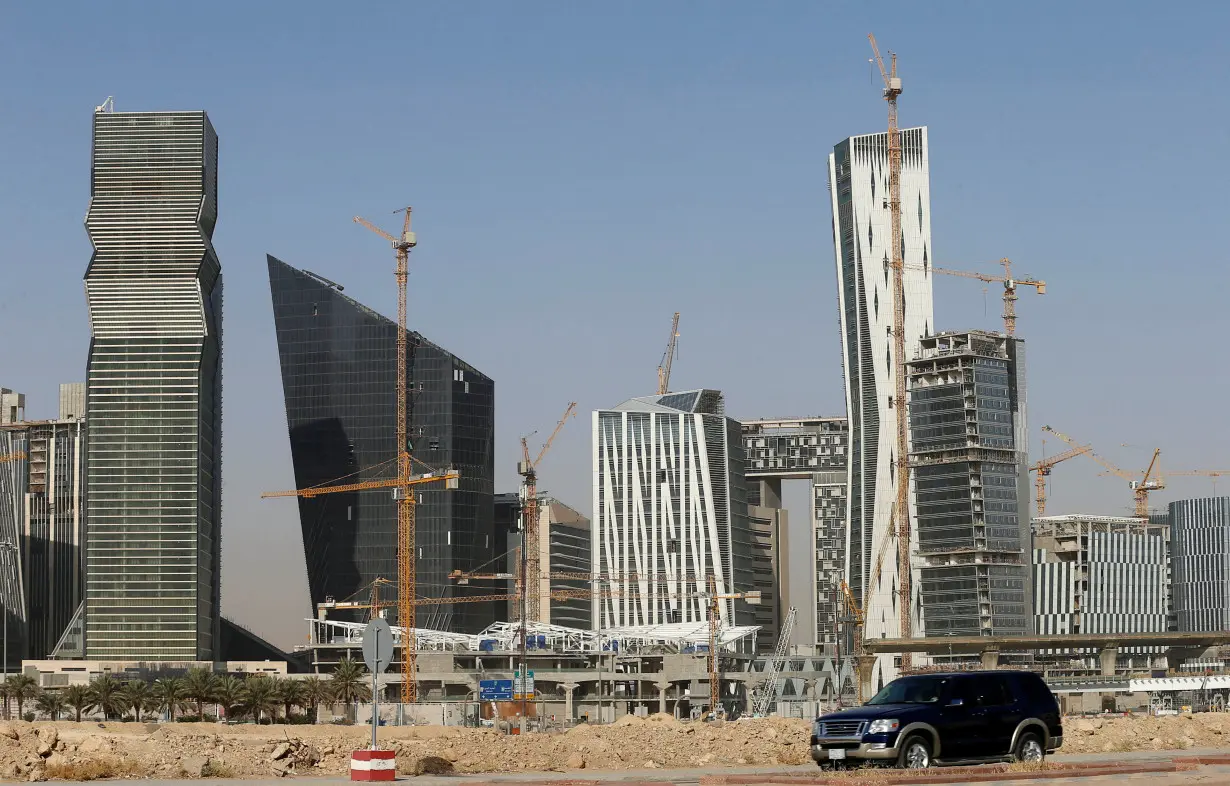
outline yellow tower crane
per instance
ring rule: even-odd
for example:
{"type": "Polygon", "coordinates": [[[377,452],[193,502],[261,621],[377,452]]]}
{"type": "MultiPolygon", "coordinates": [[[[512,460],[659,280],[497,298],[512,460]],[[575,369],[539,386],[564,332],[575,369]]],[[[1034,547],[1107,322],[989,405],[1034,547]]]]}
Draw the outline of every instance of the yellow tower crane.
{"type": "MultiPolygon", "coordinates": [[[[909,478],[910,474],[906,377],[905,307],[901,190],[902,145],[898,127],[898,98],[902,91],[902,82],[898,75],[896,54],[890,51],[891,66],[886,69],[874,35],[869,34],[869,40],[884,84],[883,97],[888,107],[889,194],[891,227],[890,261],[893,285],[893,366],[895,386],[893,405],[896,410],[896,497],[892,513],[897,538],[899,611],[900,638],[912,637],[912,623],[909,494],[909,478]]],[[[902,653],[902,668],[910,667],[911,654],[902,653]]]]}
{"type": "Polygon", "coordinates": [[[1091,453],[1092,445],[1078,445],[1054,456],[1043,458],[1030,467],[1030,471],[1035,473],[1035,492],[1036,516],[1045,516],[1047,491],[1047,479],[1051,474],[1055,465],[1080,455],[1091,453]]]}
{"type": "Polygon", "coordinates": [[[658,369],[658,380],[657,395],[663,395],[669,392],[669,383],[678,335],[678,327],[680,316],[680,312],[674,312],[669,341],[658,369]]]}
{"type": "Polygon", "coordinates": [[[539,621],[541,614],[541,585],[540,528],[537,491],[537,468],[568,419],[575,414],[576,402],[570,402],[561,418],[535,458],[531,460],[527,437],[521,438],[522,459],[518,464],[517,470],[522,479],[522,531],[524,536],[522,545],[523,581],[526,591],[524,606],[524,619],[539,621]]]}
{"type": "Polygon", "coordinates": [[[1016,317],[1015,304],[1018,299],[1016,292],[1018,286],[1030,286],[1035,288],[1038,295],[1046,294],[1046,285],[1044,281],[1030,278],[1013,278],[1010,259],[1004,258],[999,261],[1005,271],[1002,276],[937,267],[932,268],[934,272],[946,275],[976,279],[988,283],[999,282],[1004,284],[1003,300],[1004,306],[1003,318],[1006,336],[1014,336],[1016,329],[1016,317]]]}
{"type": "MultiPolygon", "coordinates": [[[[1084,451],[1087,455],[1105,468],[1111,473],[1127,480],[1134,499],[1134,515],[1147,522],[1149,514],[1148,500],[1150,492],[1165,489],[1165,481],[1157,464],[1160,454],[1160,447],[1154,450],[1149,466],[1138,481],[1135,475],[1120,468],[1092,450],[1084,451]],[[1159,474],[1154,474],[1155,469],[1159,469],[1159,474]]],[[[1043,426],[1043,430],[1053,434],[1074,448],[1080,447],[1077,442],[1070,437],[1047,426],[1043,426]]]]}

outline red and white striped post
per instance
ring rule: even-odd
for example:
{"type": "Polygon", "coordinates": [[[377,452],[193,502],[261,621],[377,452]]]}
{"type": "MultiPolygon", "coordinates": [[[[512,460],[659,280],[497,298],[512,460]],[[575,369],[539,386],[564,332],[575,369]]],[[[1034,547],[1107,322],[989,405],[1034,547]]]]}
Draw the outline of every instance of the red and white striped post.
{"type": "Polygon", "coordinates": [[[396,771],[395,750],[375,750],[366,749],[353,751],[350,768],[350,781],[394,781],[396,777],[396,771]]]}

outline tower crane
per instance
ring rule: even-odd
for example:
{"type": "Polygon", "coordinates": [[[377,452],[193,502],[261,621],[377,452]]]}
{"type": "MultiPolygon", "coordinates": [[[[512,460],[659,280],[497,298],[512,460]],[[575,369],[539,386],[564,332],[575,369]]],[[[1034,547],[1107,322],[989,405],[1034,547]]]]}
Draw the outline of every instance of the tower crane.
{"type": "MultiPolygon", "coordinates": [[[[1161,490],[1165,488],[1165,480],[1160,474],[1160,469],[1157,464],[1161,448],[1156,448],[1149,465],[1138,481],[1135,475],[1120,468],[1092,450],[1086,451],[1087,455],[1105,468],[1111,473],[1129,481],[1129,488],[1133,491],[1135,517],[1147,521],[1149,514],[1148,498],[1151,491],[1161,490]],[[1154,475],[1155,468],[1159,470],[1159,474],[1154,475]]],[[[1074,448],[1079,447],[1078,443],[1070,437],[1047,426],[1043,426],[1043,430],[1053,434],[1074,448]]]]}
{"type": "Polygon", "coordinates": [[[1230,475],[1230,470],[1184,470],[1186,471],[1169,472],[1165,473],[1170,476],[1191,476],[1208,477],[1213,479],[1214,487],[1214,493],[1216,493],[1216,487],[1217,479],[1224,476],[1230,475]]]}
{"type": "Polygon", "coordinates": [[[524,566],[523,582],[526,593],[523,613],[524,619],[538,621],[541,615],[541,591],[540,527],[536,481],[537,477],[537,468],[568,419],[575,414],[576,402],[570,402],[561,418],[535,458],[531,461],[527,438],[522,436],[521,443],[523,457],[516,470],[523,479],[521,491],[522,500],[523,550],[522,562],[524,566]]]}
{"type": "Polygon", "coordinates": [[[769,662],[764,686],[761,692],[753,703],[753,715],[757,717],[766,717],[773,705],[778,700],[778,691],[781,685],[780,673],[783,669],[791,635],[797,614],[797,609],[791,605],[783,623],[773,655],[769,662]]]}
{"type": "MultiPolygon", "coordinates": [[[[897,544],[900,638],[912,637],[912,623],[909,494],[909,479],[910,475],[906,378],[905,306],[901,190],[902,146],[898,126],[898,98],[902,91],[902,82],[898,75],[896,54],[890,51],[891,68],[886,69],[873,34],[868,34],[869,40],[884,84],[883,97],[888,107],[889,190],[891,227],[891,266],[893,286],[893,362],[895,393],[892,405],[896,410],[896,496],[889,528],[895,523],[897,544]]],[[[909,668],[911,653],[902,653],[902,668],[909,668]]]]}
{"type": "MultiPolygon", "coordinates": [[[[864,623],[864,614],[847,583],[843,580],[838,584],[844,599],[847,612],[845,616],[848,621],[852,622],[855,628],[854,643],[856,657],[861,658],[864,652],[862,634],[862,630],[864,623]]],[[[864,694],[861,676],[856,679],[858,700],[861,705],[864,700],[864,694]]],[[[840,664],[837,664],[838,675],[840,673],[840,664]]],[[[840,697],[840,684],[837,691],[840,697]]]]}
{"type": "Polygon", "coordinates": [[[1030,467],[1030,471],[1036,473],[1035,480],[1035,490],[1036,516],[1045,516],[1046,505],[1047,487],[1046,478],[1050,476],[1053,467],[1062,462],[1080,455],[1087,454],[1092,451],[1092,445],[1078,445],[1054,456],[1043,458],[1030,467]]]}
{"type": "Polygon", "coordinates": [[[678,327],[680,316],[680,312],[674,312],[669,341],[658,369],[658,382],[657,395],[663,395],[669,392],[669,383],[671,371],[678,335],[678,327]]]}
{"type": "Polygon", "coordinates": [[[1014,337],[1016,328],[1016,319],[1015,304],[1018,299],[1016,292],[1018,286],[1030,286],[1035,288],[1038,295],[1046,294],[1046,285],[1045,281],[1028,278],[1013,278],[1010,259],[1004,258],[999,261],[1004,268],[1004,274],[1000,276],[936,267],[931,268],[934,272],[946,275],[976,279],[987,283],[1000,282],[1004,285],[1003,301],[1004,305],[1003,317],[1006,335],[1014,337]]]}

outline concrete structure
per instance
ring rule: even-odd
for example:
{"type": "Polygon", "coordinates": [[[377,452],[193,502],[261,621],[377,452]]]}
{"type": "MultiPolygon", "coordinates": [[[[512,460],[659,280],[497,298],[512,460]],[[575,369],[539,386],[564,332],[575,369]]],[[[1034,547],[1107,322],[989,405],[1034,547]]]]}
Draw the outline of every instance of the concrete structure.
{"type": "MultiPolygon", "coordinates": [[[[618,574],[612,597],[594,599],[594,623],[604,629],[621,626],[700,622],[708,619],[707,577],[714,576],[718,593],[742,592],[755,588],[752,533],[748,518],[743,451],[737,422],[725,416],[722,393],[703,389],[630,399],[614,408],[593,412],[593,546],[596,572],[618,574]],[[632,573],[639,574],[636,582],[621,577],[632,573]]],[[[752,618],[747,604],[726,599],[718,604],[723,624],[741,623],[752,618]]]]}
{"type": "MultiPolygon", "coordinates": [[[[845,579],[847,528],[847,474],[849,435],[848,420],[842,416],[744,421],[740,427],[747,456],[746,475],[748,481],[749,515],[762,529],[776,519],[776,531],[788,534],[790,526],[786,511],[781,509],[782,481],[805,480],[811,485],[808,543],[815,549],[806,594],[793,594],[789,577],[782,573],[777,581],[782,597],[773,619],[780,626],[788,606],[795,606],[806,621],[807,638],[831,655],[841,648],[851,652],[852,639],[845,631],[838,647],[840,610],[834,592],[834,583],[845,579]]],[[[782,555],[802,545],[797,532],[792,544],[787,536],[775,549],[782,555]]]]}
{"type": "Polygon", "coordinates": [[[87,685],[102,676],[109,675],[119,680],[140,679],[148,680],[169,676],[181,676],[190,670],[200,668],[216,673],[238,675],[261,674],[282,677],[288,674],[287,662],[283,661],[226,661],[222,662],[202,661],[115,661],[85,660],[41,660],[32,659],[21,662],[21,673],[36,677],[41,688],[49,689],[61,688],[73,685],[87,685]]]}
{"type": "MultiPolygon", "coordinates": [[[[592,570],[592,530],[590,520],[574,509],[554,499],[547,498],[539,502],[539,531],[547,535],[540,538],[540,568],[544,576],[553,573],[579,573],[589,575],[592,570]]],[[[585,598],[552,599],[550,592],[564,590],[588,590],[591,585],[589,581],[577,579],[549,578],[544,580],[539,599],[543,623],[586,629],[592,627],[592,602],[585,598]]],[[[518,493],[504,493],[495,495],[495,516],[498,553],[505,554],[504,571],[515,576],[520,574],[520,551],[522,540],[520,529],[521,499],[518,493]]],[[[518,600],[508,600],[500,620],[520,620],[520,604],[518,600]]],[[[516,580],[509,579],[504,589],[511,594],[516,594],[516,580]]]]}
{"type": "Polygon", "coordinates": [[[222,281],[220,265],[211,241],[218,213],[218,138],[205,112],[112,113],[103,107],[94,113],[91,194],[85,225],[94,249],[84,280],[91,328],[85,415],[90,426],[86,472],[89,493],[86,530],[85,647],[90,659],[209,660],[215,656],[220,622],[221,424],[222,281]]]}
{"type": "Polygon", "coordinates": [[[1033,558],[1035,625],[1038,634],[1105,634],[1166,632],[1170,599],[1169,527],[1143,523],[1139,519],[1082,515],[1042,517],[1033,521],[1033,558]]]}
{"type": "MultiPolygon", "coordinates": [[[[337,284],[268,256],[267,261],[295,487],[393,478],[396,434],[396,323],[341,293],[337,284]]],[[[443,483],[416,486],[417,578],[423,596],[459,596],[483,593],[478,587],[457,587],[447,576],[453,570],[469,571],[489,566],[494,554],[494,382],[469,364],[413,331],[407,338],[409,435],[414,456],[433,467],[458,469],[460,488],[447,491],[443,483]]],[[[298,501],[312,608],[329,597],[341,600],[367,600],[373,580],[397,576],[397,545],[395,503],[388,489],[324,495],[298,501]]],[[[477,631],[497,618],[497,602],[422,605],[416,615],[420,623],[444,630],[477,631]]],[[[387,600],[396,596],[396,585],[381,590],[387,600]]]]}
{"type": "Polygon", "coordinates": [[[12,424],[25,421],[25,395],[6,388],[0,388],[0,425],[12,424]]]}
{"type": "Polygon", "coordinates": [[[1178,631],[1230,630],[1230,496],[1176,501],[1169,504],[1171,555],[1173,570],[1173,608],[1178,631]]]}
{"type": "MultiPolygon", "coordinates": [[[[892,356],[893,293],[889,268],[892,229],[888,196],[888,133],[850,137],[837,145],[829,158],[829,176],[847,412],[850,430],[848,495],[850,528],[846,548],[846,579],[867,616],[863,634],[868,639],[899,634],[899,616],[895,609],[898,565],[896,558],[883,559],[881,575],[873,577],[874,565],[885,539],[891,537],[892,512],[896,497],[896,410],[904,402],[894,402],[897,358],[892,356]]],[[[908,356],[922,336],[932,333],[933,327],[928,145],[926,127],[900,130],[902,146],[901,195],[904,256],[905,347],[908,356]]],[[[919,581],[911,582],[916,591],[910,607],[917,609],[919,581]]],[[[915,619],[914,630],[922,630],[921,622],[915,619]]],[[[906,514],[914,520],[913,508],[906,514]]]]}
{"type": "Polygon", "coordinates": [[[919,341],[917,356],[907,364],[911,441],[916,514],[915,556],[920,581],[916,598],[923,625],[916,631],[927,636],[1020,635],[1032,632],[1027,434],[1023,342],[993,333],[969,331],[926,336],[919,341]]]}

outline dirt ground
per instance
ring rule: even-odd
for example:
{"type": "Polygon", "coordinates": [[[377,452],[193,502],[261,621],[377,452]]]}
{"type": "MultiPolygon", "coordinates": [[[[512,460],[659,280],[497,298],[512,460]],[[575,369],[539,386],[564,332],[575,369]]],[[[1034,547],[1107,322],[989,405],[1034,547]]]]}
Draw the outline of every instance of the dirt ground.
{"type": "MultiPolygon", "coordinates": [[[[0,722],[0,779],[25,780],[136,777],[176,778],[265,777],[272,775],[345,775],[351,750],[366,747],[371,735],[367,727],[182,724],[0,722]]],[[[592,769],[628,769],[800,764],[808,761],[808,721],[779,719],[743,720],[721,724],[681,723],[668,715],[643,719],[628,717],[611,726],[579,726],[563,733],[509,736],[493,730],[450,727],[385,727],[380,730],[381,745],[397,750],[399,772],[432,774],[592,769]]],[[[1230,747],[1224,740],[1230,728],[1230,713],[1155,718],[1117,717],[1066,720],[1064,753],[1230,747]]]]}

